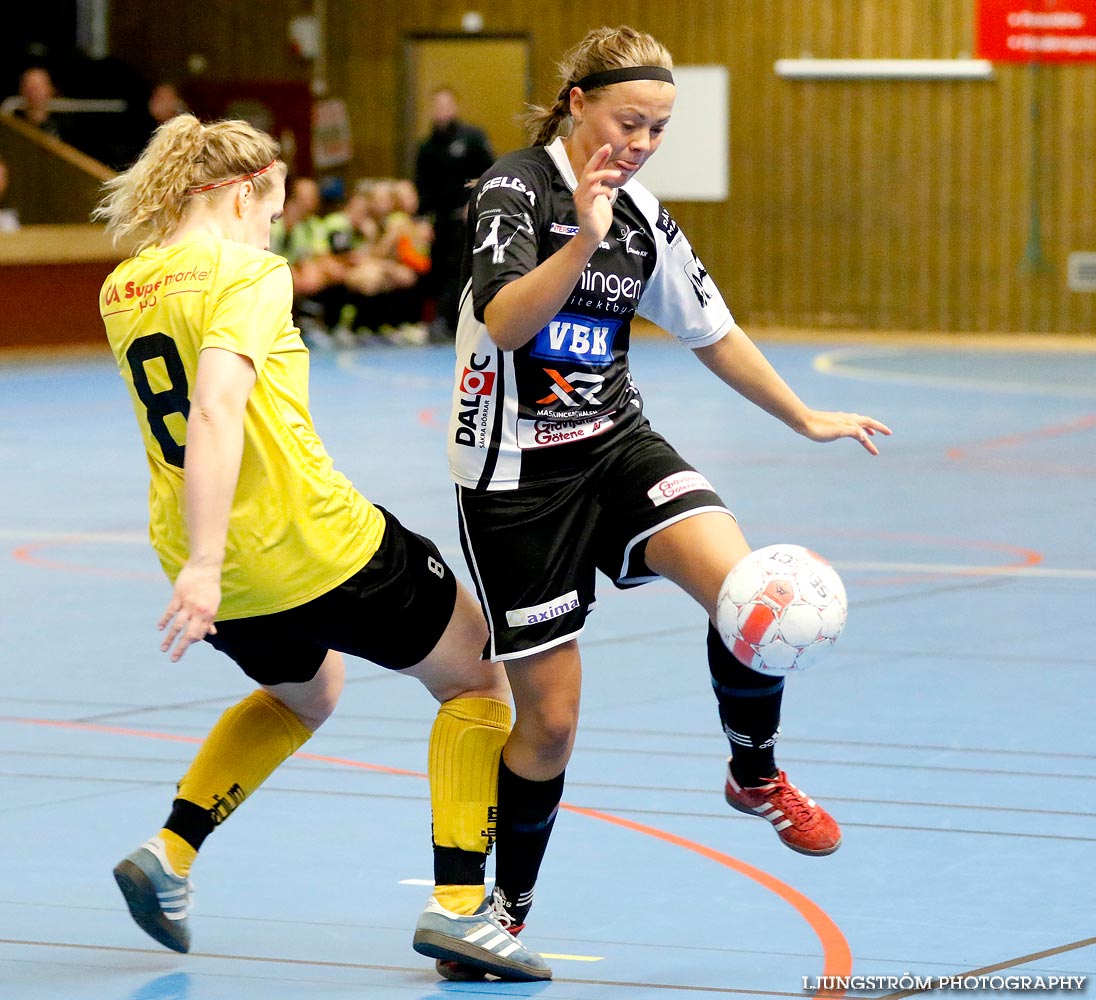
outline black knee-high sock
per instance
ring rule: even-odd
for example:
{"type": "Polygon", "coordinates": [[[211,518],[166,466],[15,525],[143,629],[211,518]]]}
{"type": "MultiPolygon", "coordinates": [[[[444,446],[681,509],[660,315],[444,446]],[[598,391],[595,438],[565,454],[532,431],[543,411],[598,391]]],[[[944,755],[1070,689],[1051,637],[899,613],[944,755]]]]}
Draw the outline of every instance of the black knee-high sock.
{"type": "Polygon", "coordinates": [[[523,924],[531,906],[536,881],[556,817],[564,786],[564,773],[546,781],[532,781],[516,775],[500,759],[496,835],[496,899],[499,894],[514,927],[523,924]]]}
{"type": "Polygon", "coordinates": [[[750,669],[736,659],[723,642],[714,626],[709,622],[707,640],[708,660],[723,729],[731,744],[732,760],[731,768],[736,780],[743,786],[757,786],[777,773],[774,755],[774,749],[778,734],[784,679],[772,677],[750,669]]]}

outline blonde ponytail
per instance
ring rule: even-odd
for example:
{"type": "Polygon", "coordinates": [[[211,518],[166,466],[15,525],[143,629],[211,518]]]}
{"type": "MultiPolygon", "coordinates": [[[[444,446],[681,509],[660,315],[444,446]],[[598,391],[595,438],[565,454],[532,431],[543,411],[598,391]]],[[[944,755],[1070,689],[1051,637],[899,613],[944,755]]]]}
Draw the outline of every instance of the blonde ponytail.
{"type": "Polygon", "coordinates": [[[231,182],[233,178],[252,179],[259,194],[273,181],[269,173],[261,176],[277,157],[278,143],[245,121],[227,120],[204,125],[194,116],[182,113],[159,127],[137,161],[127,170],[103,184],[103,196],[91,217],[104,222],[115,243],[128,243],[137,250],[162,241],[179,225],[189,205],[196,199],[212,199],[219,182],[231,182]],[[195,191],[209,185],[209,192],[195,191]]]}

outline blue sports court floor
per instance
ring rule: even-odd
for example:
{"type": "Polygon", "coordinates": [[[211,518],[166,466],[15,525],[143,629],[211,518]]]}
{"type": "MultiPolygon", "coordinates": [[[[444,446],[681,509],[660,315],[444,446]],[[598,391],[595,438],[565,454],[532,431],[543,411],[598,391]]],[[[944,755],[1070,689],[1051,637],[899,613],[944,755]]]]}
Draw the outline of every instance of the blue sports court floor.
{"type": "MultiPolygon", "coordinates": [[[[762,344],[780,371],[812,405],[871,413],[895,429],[875,460],[851,443],[809,444],[725,389],[673,342],[649,338],[634,345],[633,366],[653,423],[722,490],[754,545],[793,540],[832,559],[850,592],[850,624],[829,659],[789,682],[779,759],[794,782],[831,808],[844,827],[844,846],[830,858],[805,858],[782,848],[768,824],[726,809],[721,792],[725,751],[704,662],[704,620],[684,596],[664,584],[620,594],[606,585],[583,642],[586,675],[581,733],[525,943],[551,956],[553,984],[446,984],[409,945],[430,874],[425,754],[433,703],[419,686],[356,660],[341,708],[315,738],[210,839],[195,870],[194,952],[182,957],[159,948],[132,924],[110,874],[117,860],[161,826],[177,779],[215,717],[249,688],[227,659],[200,647],[174,667],[159,652],[155,624],[169,592],[146,541],[146,470],[125,389],[105,354],[44,360],[0,358],[0,671],[0,996],[7,1000],[223,1000],[434,998],[459,994],[598,1000],[811,994],[825,975],[834,995],[908,996],[947,976],[947,987],[1043,985],[1096,972],[1096,352],[1047,340],[1042,345],[900,340],[762,344]]],[[[316,354],[312,390],[315,420],[339,468],[412,527],[432,535],[462,571],[443,451],[452,355],[439,347],[316,354]]]]}

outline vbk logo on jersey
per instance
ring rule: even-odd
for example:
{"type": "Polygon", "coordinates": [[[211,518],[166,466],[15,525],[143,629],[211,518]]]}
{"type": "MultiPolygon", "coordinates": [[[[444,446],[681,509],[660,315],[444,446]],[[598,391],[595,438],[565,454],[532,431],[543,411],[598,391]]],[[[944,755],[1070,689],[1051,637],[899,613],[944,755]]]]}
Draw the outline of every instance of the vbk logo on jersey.
{"type": "Polygon", "coordinates": [[[664,232],[668,243],[672,246],[680,233],[680,229],[666,208],[660,206],[657,227],[664,232]]]}
{"type": "Polygon", "coordinates": [[[598,366],[608,366],[613,360],[612,348],[615,336],[621,325],[621,321],[616,319],[593,319],[588,316],[560,313],[536,335],[530,354],[535,357],[555,361],[576,361],[598,366]]]}

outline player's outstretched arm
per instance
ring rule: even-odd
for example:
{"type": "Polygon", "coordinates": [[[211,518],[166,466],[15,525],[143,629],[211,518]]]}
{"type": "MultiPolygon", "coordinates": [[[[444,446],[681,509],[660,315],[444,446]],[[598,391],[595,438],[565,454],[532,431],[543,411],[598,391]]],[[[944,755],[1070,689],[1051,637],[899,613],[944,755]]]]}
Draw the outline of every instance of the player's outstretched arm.
{"type": "Polygon", "coordinates": [[[878,449],[872,439],[875,434],[891,435],[891,431],[886,425],[873,418],[854,413],[815,410],[807,406],[783,380],[753,342],[737,325],[733,325],[727,335],[716,343],[694,351],[699,360],[722,380],[741,395],[811,440],[822,442],[846,438],[854,438],[872,455],[878,455],[878,449]]]}
{"type": "Polygon", "coordinates": [[[157,626],[166,633],[160,648],[176,663],[191,644],[216,631],[214,622],[221,599],[220,581],[232,504],[239,475],[244,439],[243,421],[246,404],[257,377],[249,358],[221,348],[207,348],[200,353],[196,382],[188,419],[184,473],[184,510],[188,534],[188,559],[176,580],[172,598],[157,626]]]}

